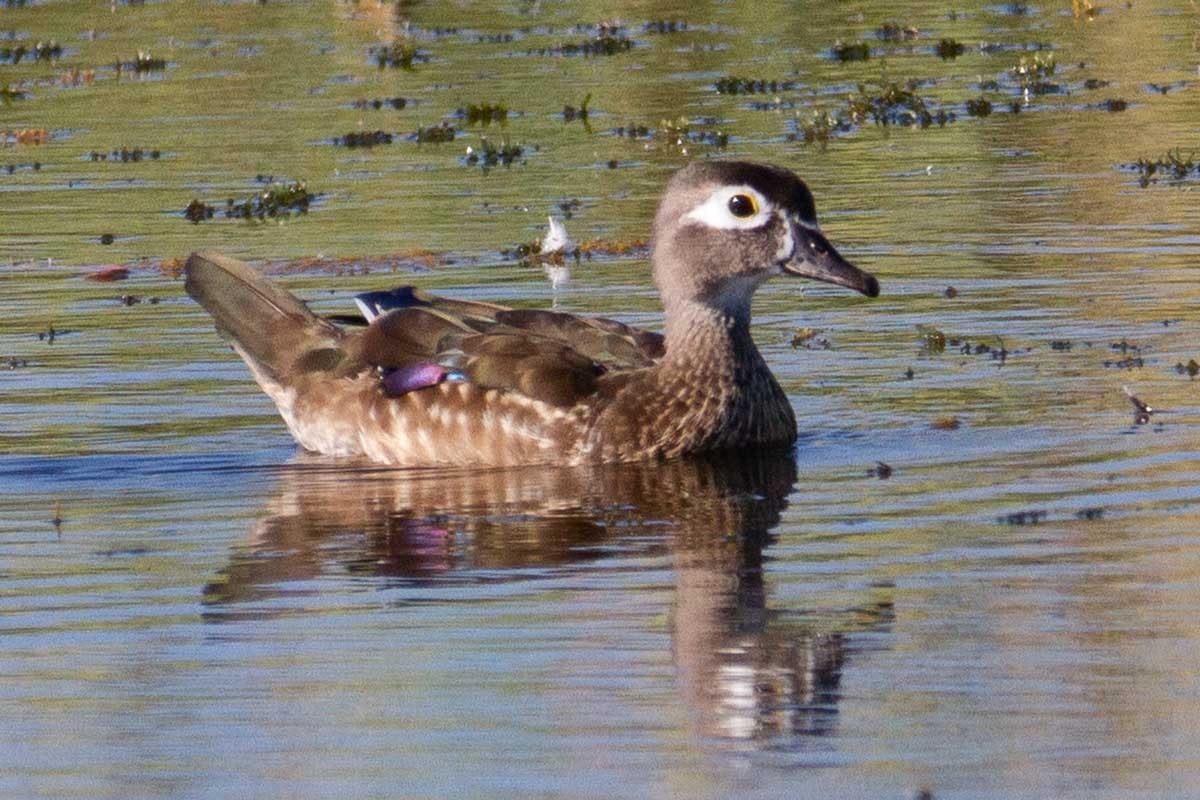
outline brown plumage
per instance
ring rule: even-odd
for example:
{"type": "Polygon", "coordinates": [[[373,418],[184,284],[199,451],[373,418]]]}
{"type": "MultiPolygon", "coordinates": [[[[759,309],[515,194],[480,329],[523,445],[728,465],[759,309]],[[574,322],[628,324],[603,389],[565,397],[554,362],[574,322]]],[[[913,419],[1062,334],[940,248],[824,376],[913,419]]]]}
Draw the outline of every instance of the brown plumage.
{"type": "Polygon", "coordinates": [[[441,298],[416,290],[404,290],[403,306],[382,314],[365,328],[341,327],[321,318],[245,264],[213,253],[193,254],[186,265],[187,289],[215,318],[218,330],[232,341],[302,447],[327,454],[358,456],[389,465],[500,465],[640,460],[795,441],[796,427],[791,407],[750,337],[750,303],[755,288],[773,275],[790,274],[843,285],[875,297],[878,283],[842,259],[818,230],[812,198],[805,184],[788,170],[745,162],[695,163],[676,174],[667,186],[654,225],[652,264],[667,314],[665,336],[609,320],[441,298]],[[454,379],[397,388],[383,376],[425,373],[443,376],[449,368],[454,379]]]}

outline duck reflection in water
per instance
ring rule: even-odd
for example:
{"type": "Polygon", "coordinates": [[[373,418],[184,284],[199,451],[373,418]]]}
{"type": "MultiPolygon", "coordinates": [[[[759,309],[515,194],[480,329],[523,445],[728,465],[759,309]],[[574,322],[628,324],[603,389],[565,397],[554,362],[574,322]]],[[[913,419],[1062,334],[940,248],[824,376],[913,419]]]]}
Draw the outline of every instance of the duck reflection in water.
{"type": "Polygon", "coordinates": [[[287,600],[318,594],[315,578],[351,574],[374,581],[378,588],[462,585],[500,580],[531,581],[602,558],[669,556],[674,561],[675,597],[670,619],[671,646],[682,694],[703,734],[780,746],[780,737],[805,738],[829,733],[835,727],[842,671],[856,633],[890,628],[891,604],[884,600],[822,616],[822,623],[804,622],[798,609],[770,609],[763,558],[797,478],[791,451],[715,456],[662,463],[473,471],[354,469],[319,456],[301,455],[281,473],[281,487],[256,524],[250,542],[236,550],[227,566],[204,592],[211,622],[303,613],[307,603],[287,600]]]}

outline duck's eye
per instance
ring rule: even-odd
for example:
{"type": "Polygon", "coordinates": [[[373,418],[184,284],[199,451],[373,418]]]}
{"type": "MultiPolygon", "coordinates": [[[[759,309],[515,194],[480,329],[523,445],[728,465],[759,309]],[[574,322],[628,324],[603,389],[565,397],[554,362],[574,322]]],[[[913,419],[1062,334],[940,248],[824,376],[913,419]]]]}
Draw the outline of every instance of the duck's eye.
{"type": "Polygon", "coordinates": [[[730,213],[739,218],[747,218],[752,216],[758,211],[758,207],[753,197],[746,194],[736,194],[731,197],[728,202],[728,206],[730,213]]]}

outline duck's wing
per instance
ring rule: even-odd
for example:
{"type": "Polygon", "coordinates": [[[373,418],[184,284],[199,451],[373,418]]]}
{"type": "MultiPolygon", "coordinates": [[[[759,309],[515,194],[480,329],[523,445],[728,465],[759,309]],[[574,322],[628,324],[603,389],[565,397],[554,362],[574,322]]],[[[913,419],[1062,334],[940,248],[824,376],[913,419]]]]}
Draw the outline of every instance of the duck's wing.
{"type": "Polygon", "coordinates": [[[388,371],[401,371],[396,385],[408,391],[440,378],[433,364],[483,387],[520,392],[528,397],[559,406],[572,406],[595,392],[598,378],[607,373],[651,366],[663,354],[663,336],[609,320],[549,311],[509,309],[491,304],[442,298],[406,286],[389,292],[373,292],[355,299],[371,322],[359,340],[361,361],[388,371]]]}
{"type": "Polygon", "coordinates": [[[555,340],[567,345],[577,352],[615,369],[627,369],[651,366],[665,354],[664,337],[659,333],[648,331],[605,318],[581,317],[570,313],[530,309],[513,309],[499,312],[496,318],[498,322],[507,327],[555,340]]]}

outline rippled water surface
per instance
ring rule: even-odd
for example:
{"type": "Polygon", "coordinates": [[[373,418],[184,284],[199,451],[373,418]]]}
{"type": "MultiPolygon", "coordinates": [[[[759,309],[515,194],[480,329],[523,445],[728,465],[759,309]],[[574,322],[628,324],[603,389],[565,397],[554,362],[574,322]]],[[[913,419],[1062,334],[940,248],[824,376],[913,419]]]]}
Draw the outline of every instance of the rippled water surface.
{"type": "Polygon", "coordinates": [[[0,796],[11,797],[1002,797],[1183,797],[1198,785],[1200,416],[1196,385],[1200,174],[1160,170],[1142,185],[1137,160],[1188,159],[1200,136],[1198,11],[1185,3],[617,3],[32,3],[0,4],[0,708],[0,796]],[[323,312],[346,311],[354,292],[404,283],[516,305],[600,313],[654,328],[661,321],[643,246],[658,193],[670,172],[690,159],[728,156],[781,162],[810,181],[827,235],[883,283],[879,300],[777,280],[755,301],[756,337],[798,411],[802,439],[793,454],[581,470],[385,471],[298,453],[270,404],[181,287],[178,259],[206,247],[253,260],[323,312]],[[551,213],[594,251],[559,288],[511,252],[542,235],[551,213]],[[225,218],[226,199],[250,200],[268,180],[308,182],[309,212],[262,222],[225,218]],[[848,95],[881,96],[890,82],[924,99],[928,128],[847,117],[848,95]],[[520,155],[509,165],[471,163],[486,141],[520,155]],[[841,119],[825,142],[804,140],[824,112],[841,119]],[[447,122],[454,141],[416,142],[417,130],[447,122]],[[378,66],[376,53],[395,44],[412,68],[378,66]],[[214,218],[189,223],[183,212],[193,199],[214,207],[214,218]],[[870,58],[841,62],[831,48],[861,42],[870,58]],[[470,108],[504,107],[506,119],[482,126],[470,108]],[[380,132],[375,147],[346,147],[346,134],[380,132]],[[122,282],[87,280],[110,266],[129,270],[122,282]],[[1154,410],[1140,420],[1126,390],[1154,410]]]}

